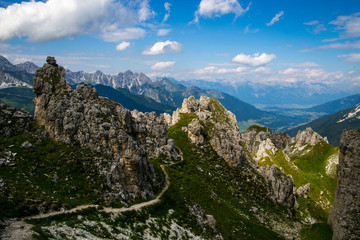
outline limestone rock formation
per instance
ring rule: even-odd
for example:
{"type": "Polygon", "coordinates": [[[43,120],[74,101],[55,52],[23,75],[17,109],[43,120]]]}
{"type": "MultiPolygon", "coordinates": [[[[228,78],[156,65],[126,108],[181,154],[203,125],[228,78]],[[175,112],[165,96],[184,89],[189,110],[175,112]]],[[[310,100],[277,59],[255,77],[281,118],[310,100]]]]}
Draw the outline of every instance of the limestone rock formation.
{"type": "Polygon", "coordinates": [[[168,126],[164,114],[160,114],[158,117],[155,112],[147,113],[138,112],[137,110],[132,110],[131,114],[133,118],[136,123],[137,131],[140,132],[146,130],[146,146],[150,158],[159,158],[163,153],[166,157],[175,159],[176,161],[180,157],[178,153],[175,148],[175,143],[173,139],[169,139],[167,135],[167,128],[168,126]]]}
{"type": "Polygon", "coordinates": [[[255,155],[258,153],[260,146],[261,143],[266,140],[269,139],[274,146],[278,149],[284,149],[291,141],[291,137],[288,135],[284,133],[277,133],[266,127],[252,126],[247,129],[242,135],[242,139],[243,139],[248,149],[251,153],[255,155]]]}
{"type": "Polygon", "coordinates": [[[200,123],[199,119],[195,118],[189,123],[187,128],[188,134],[188,136],[193,143],[199,146],[204,145],[205,143],[205,139],[203,133],[204,129],[202,125],[200,123]]]}
{"type": "Polygon", "coordinates": [[[355,130],[344,131],[340,143],[339,165],[337,169],[337,186],[334,203],[330,212],[328,221],[333,229],[333,240],[348,239],[359,239],[360,235],[360,178],[360,129],[353,129],[355,130]]]}
{"type": "Polygon", "coordinates": [[[309,192],[311,184],[309,183],[306,184],[298,188],[296,192],[298,196],[300,196],[306,198],[308,197],[307,194],[309,192]]]}
{"type": "Polygon", "coordinates": [[[27,131],[32,131],[33,129],[33,121],[32,117],[29,113],[24,110],[19,110],[12,107],[8,105],[1,101],[0,102],[0,134],[2,135],[9,136],[7,137],[12,136],[17,133],[27,131]]]}
{"type": "Polygon", "coordinates": [[[279,203],[285,206],[291,212],[295,211],[294,210],[295,202],[294,185],[292,177],[283,173],[276,165],[271,165],[273,166],[264,167],[260,167],[259,170],[260,174],[264,176],[266,178],[271,182],[272,189],[274,193],[273,198],[279,203]]]}
{"type": "Polygon", "coordinates": [[[171,120],[167,117],[169,126],[177,123],[180,118],[180,114],[185,113],[195,114],[199,119],[191,123],[187,130],[191,139],[199,145],[204,143],[201,132],[202,131],[198,121],[202,121],[209,129],[207,139],[214,150],[232,166],[243,166],[247,164],[248,160],[241,143],[241,136],[236,119],[235,115],[226,109],[216,100],[202,95],[198,101],[194,97],[190,97],[184,100],[181,108],[177,109],[173,114],[171,120]]]}
{"type": "Polygon", "coordinates": [[[315,132],[309,127],[303,131],[299,131],[294,140],[296,144],[296,147],[300,148],[306,145],[314,146],[318,143],[322,141],[324,141],[328,143],[327,138],[325,138],[321,137],[318,133],[315,132]]]}
{"type": "Polygon", "coordinates": [[[132,113],[119,104],[104,98],[98,97],[96,90],[87,85],[77,85],[75,92],[68,86],[65,80],[65,71],[63,67],[57,65],[54,57],[47,57],[45,65],[36,71],[33,90],[38,96],[34,99],[35,105],[35,119],[39,125],[43,126],[51,138],[70,144],[75,140],[83,147],[88,148],[105,156],[112,160],[107,162],[99,163],[99,171],[105,178],[110,192],[108,198],[126,200],[130,198],[139,197],[146,199],[154,196],[153,187],[156,183],[155,173],[152,166],[148,160],[148,151],[154,151],[162,146],[166,146],[170,151],[174,149],[173,142],[167,138],[165,121],[157,118],[155,114],[148,114],[132,113]],[[149,144],[148,137],[154,133],[156,143],[149,144]]]}

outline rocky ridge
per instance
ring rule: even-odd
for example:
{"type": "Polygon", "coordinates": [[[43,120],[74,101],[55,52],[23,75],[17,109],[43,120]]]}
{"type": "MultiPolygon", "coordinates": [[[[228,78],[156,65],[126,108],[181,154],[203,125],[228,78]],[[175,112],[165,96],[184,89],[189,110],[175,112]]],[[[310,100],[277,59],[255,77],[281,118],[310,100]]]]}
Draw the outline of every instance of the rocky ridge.
{"type": "Polygon", "coordinates": [[[167,138],[166,131],[167,125],[153,114],[132,113],[119,104],[104,98],[98,97],[96,90],[87,85],[78,85],[75,91],[70,88],[65,79],[65,69],[57,65],[54,57],[48,57],[44,66],[36,71],[33,88],[37,96],[34,100],[35,104],[35,119],[39,125],[43,126],[52,139],[58,140],[69,144],[75,140],[82,146],[110,157],[111,161],[99,164],[99,171],[107,180],[107,186],[110,190],[108,198],[126,200],[130,198],[140,197],[147,199],[155,197],[153,187],[157,184],[153,168],[149,161],[149,151],[159,153],[169,151],[170,155],[175,153],[174,146],[167,138]],[[152,133],[155,137],[152,145],[147,139],[152,133]],[[149,132],[149,121],[152,125],[153,132],[149,132]]]}
{"type": "Polygon", "coordinates": [[[82,71],[78,72],[73,72],[67,69],[66,76],[66,80],[72,84],[87,83],[96,85],[97,84],[101,84],[106,86],[110,86],[114,88],[127,88],[132,92],[141,94],[142,90],[142,86],[148,84],[152,82],[145,74],[141,73],[134,73],[129,70],[123,73],[119,73],[116,75],[111,75],[105,74],[100,71],[96,71],[95,73],[87,73],[82,71]]]}
{"type": "Polygon", "coordinates": [[[248,164],[248,158],[241,144],[241,134],[238,127],[235,115],[223,107],[217,100],[203,96],[198,100],[191,96],[183,101],[182,107],[176,110],[171,117],[167,114],[166,118],[169,126],[176,124],[179,120],[181,114],[195,114],[199,119],[193,119],[184,131],[187,131],[190,139],[197,145],[203,145],[208,138],[213,149],[232,166],[243,166],[248,164]],[[209,129],[208,136],[203,136],[203,128],[200,124],[202,121],[209,129]]]}
{"type": "MultiPolygon", "coordinates": [[[[253,159],[253,155],[247,151],[245,147],[246,143],[244,136],[240,133],[235,116],[231,112],[227,110],[216,100],[208,97],[202,96],[198,101],[193,97],[184,100],[181,108],[177,109],[172,116],[165,114],[169,126],[176,124],[180,119],[182,114],[195,114],[197,118],[192,119],[190,123],[181,130],[186,131],[190,140],[195,144],[202,147],[207,141],[220,157],[222,157],[230,166],[239,167],[248,167],[257,169],[258,165],[253,159]],[[206,127],[206,136],[204,129],[206,127]]],[[[276,165],[266,168],[262,167],[257,171],[268,180],[270,187],[271,197],[274,201],[283,205],[292,213],[294,210],[296,199],[295,201],[296,192],[294,192],[294,184],[291,176],[285,175],[276,165]]],[[[285,142],[289,141],[290,137],[285,134],[279,134],[273,133],[270,129],[278,146],[285,147],[285,142]]],[[[245,138],[252,142],[253,150],[264,151],[261,146],[256,145],[250,137],[256,138],[255,134],[249,133],[245,138]]],[[[275,149],[276,149],[269,139],[260,143],[268,143],[275,149]]],[[[266,139],[264,135],[257,138],[266,139]]]]}
{"type": "Polygon", "coordinates": [[[360,225],[359,227],[360,219],[360,196],[359,192],[360,186],[360,129],[353,129],[355,130],[344,131],[340,143],[339,164],[337,170],[337,186],[334,203],[330,212],[328,222],[333,227],[333,240],[348,239],[358,239],[360,235],[360,225]]]}

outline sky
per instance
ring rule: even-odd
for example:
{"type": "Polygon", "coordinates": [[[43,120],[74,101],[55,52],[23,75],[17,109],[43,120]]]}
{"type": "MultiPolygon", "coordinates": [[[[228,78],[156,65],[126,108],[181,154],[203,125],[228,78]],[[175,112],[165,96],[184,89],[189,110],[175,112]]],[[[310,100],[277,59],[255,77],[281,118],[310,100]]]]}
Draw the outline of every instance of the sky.
{"type": "Polygon", "coordinates": [[[59,64],[73,71],[93,72],[99,70],[108,74],[115,74],[129,70],[146,73],[149,77],[172,77],[179,80],[204,79],[210,81],[227,82],[235,84],[250,81],[263,84],[295,84],[299,82],[321,83],[351,91],[360,91],[360,0],[294,0],[290,1],[246,0],[87,0],[11,1],[0,1],[0,53],[14,63],[31,61],[40,66],[45,62],[46,56],[55,56],[59,64]]]}

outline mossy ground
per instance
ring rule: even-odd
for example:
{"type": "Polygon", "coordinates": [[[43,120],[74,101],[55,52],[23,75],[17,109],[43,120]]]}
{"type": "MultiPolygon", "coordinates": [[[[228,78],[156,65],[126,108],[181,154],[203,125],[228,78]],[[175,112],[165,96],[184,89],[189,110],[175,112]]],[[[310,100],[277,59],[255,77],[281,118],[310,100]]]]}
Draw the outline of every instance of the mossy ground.
{"type": "Polygon", "coordinates": [[[92,203],[101,203],[101,186],[103,182],[96,170],[94,160],[97,154],[82,149],[78,146],[74,145],[71,146],[59,143],[37,135],[34,133],[25,133],[10,138],[0,137],[0,149],[4,149],[0,154],[5,154],[5,152],[11,152],[13,156],[10,165],[0,168],[0,177],[6,184],[5,193],[0,195],[0,217],[16,217],[30,215],[38,213],[40,207],[43,211],[52,210],[56,210],[62,207],[70,208],[78,205],[92,203]],[[27,149],[20,146],[26,141],[30,142],[33,146],[27,149]]]}

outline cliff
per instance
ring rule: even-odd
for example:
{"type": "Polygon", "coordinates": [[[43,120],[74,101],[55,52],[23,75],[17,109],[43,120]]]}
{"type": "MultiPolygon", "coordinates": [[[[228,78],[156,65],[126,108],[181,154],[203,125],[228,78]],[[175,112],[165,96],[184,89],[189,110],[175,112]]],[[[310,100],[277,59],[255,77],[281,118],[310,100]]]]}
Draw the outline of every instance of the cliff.
{"type": "Polygon", "coordinates": [[[348,239],[359,239],[360,235],[360,195],[359,191],[360,187],[360,129],[353,129],[355,130],[344,131],[340,143],[339,164],[337,170],[337,186],[334,203],[330,212],[328,222],[333,227],[333,240],[348,239]]]}
{"type": "Polygon", "coordinates": [[[138,197],[146,199],[155,197],[153,187],[157,184],[154,170],[149,161],[149,152],[153,152],[158,148],[169,143],[167,149],[159,149],[160,152],[165,150],[174,151],[174,147],[166,136],[167,126],[163,121],[157,119],[156,115],[144,115],[132,113],[119,104],[104,98],[98,97],[96,90],[87,85],[78,85],[75,91],[66,84],[64,68],[56,64],[56,60],[52,57],[48,57],[44,66],[36,70],[33,89],[37,95],[35,99],[35,119],[39,125],[43,126],[49,134],[50,138],[70,144],[77,141],[81,147],[90,149],[112,159],[107,162],[99,163],[99,171],[104,177],[110,190],[108,198],[125,200],[138,197]],[[157,134],[153,134],[158,144],[149,145],[147,138],[151,135],[147,126],[149,121],[157,124],[157,134]],[[149,116],[144,118],[139,116],[149,116]]]}

